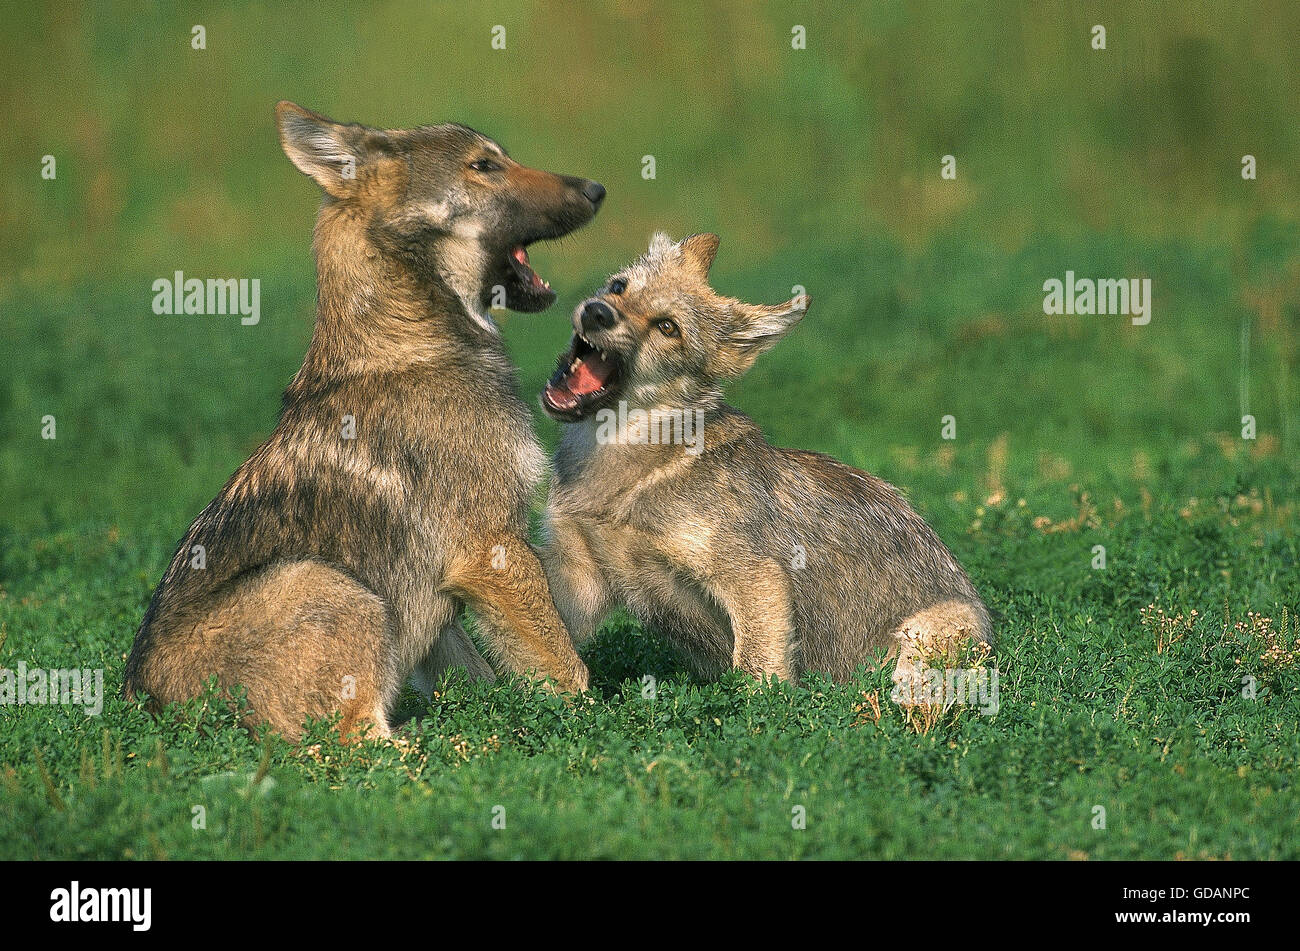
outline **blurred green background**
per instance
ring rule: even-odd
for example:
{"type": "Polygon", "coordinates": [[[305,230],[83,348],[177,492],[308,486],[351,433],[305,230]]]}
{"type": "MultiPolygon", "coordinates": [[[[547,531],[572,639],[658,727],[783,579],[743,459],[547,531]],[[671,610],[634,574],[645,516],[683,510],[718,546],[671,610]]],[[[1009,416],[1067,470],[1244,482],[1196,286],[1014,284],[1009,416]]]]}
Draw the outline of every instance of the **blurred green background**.
{"type": "Polygon", "coordinates": [[[534,255],[561,297],[550,313],[503,318],[530,400],[563,345],[567,311],[602,277],[642,250],[652,230],[723,235],[713,282],[723,291],[761,301],[783,299],[799,283],[814,297],[810,318],[733,392],[778,442],[822,449],[906,481],[928,477],[896,465],[900,452],[957,464],[935,489],[960,488],[1002,434],[1011,466],[1084,483],[1131,471],[1138,451],[1184,475],[1214,446],[1290,472],[1296,455],[1300,133],[1294,46],[1300,13],[1291,3],[835,3],[663,5],[627,0],[605,3],[201,4],[187,13],[163,3],[67,4],[10,11],[0,48],[9,132],[0,144],[7,174],[0,183],[0,324],[6,344],[0,482],[5,522],[31,529],[89,520],[143,528],[163,518],[173,538],[268,431],[309,336],[314,297],[309,241],[318,192],[279,152],[270,109],[287,97],[338,118],[396,127],[455,118],[498,137],[522,162],[602,180],[611,197],[593,226],[534,255]],[[1154,319],[1143,328],[1116,317],[1044,317],[1042,282],[1070,269],[1080,276],[1152,278],[1154,319]],[[153,316],[150,283],[179,269],[188,276],[260,278],[263,320],[253,328],[228,318],[153,316]],[[959,438],[941,453],[939,418],[956,416],[959,438]],[[1255,444],[1237,439],[1244,411],[1259,420],[1255,444]],[[38,439],[44,414],[57,417],[58,440],[38,439]],[[1242,155],[1257,156],[1258,180],[1242,181],[1242,155]],[[942,155],[957,157],[957,180],[940,179],[942,155]],[[1106,26],[1107,49],[1091,49],[1092,25],[1106,26]],[[40,178],[43,155],[57,157],[57,179],[40,178]],[[206,27],[206,50],[190,48],[194,23],[206,27]],[[657,178],[641,178],[641,156],[655,155],[657,178]],[[793,25],[806,27],[807,49],[791,49],[793,25]],[[495,24],[506,26],[506,50],[490,48],[495,24]]]}
{"type": "MultiPolygon", "coordinates": [[[[7,9],[0,51],[7,128],[0,151],[0,665],[104,667],[109,698],[102,718],[69,707],[0,707],[0,857],[494,856],[1296,858],[1300,646],[1291,623],[1300,585],[1299,476],[1300,174],[1300,7],[1288,2],[1078,3],[424,2],[363,4],[65,4],[7,9]],[[532,255],[561,297],[550,313],[501,318],[530,403],[567,339],[567,313],[605,276],[643,250],[652,231],[720,233],[715,287],[757,302],[785,300],[799,284],[814,298],[809,317],[730,392],[777,443],[826,451],[899,484],[967,567],[997,620],[1003,709],[917,736],[890,702],[875,725],[863,718],[875,680],[757,689],[741,676],[695,685],[654,635],[616,617],[587,652],[594,691],[573,707],[507,685],[450,688],[430,706],[414,759],[399,747],[263,751],[215,707],[159,721],[115,696],[123,661],[149,596],[184,528],[268,433],[310,336],[315,294],[310,237],[319,195],[278,149],[271,107],[285,97],[343,120],[396,127],[454,119],[496,136],[521,162],[603,181],[610,195],[593,225],[532,255]],[[151,282],[174,273],[261,280],[261,320],[153,315],[151,282]],[[1089,278],[1151,278],[1153,317],[1043,315],[1043,282],[1071,271],[1089,278]],[[205,783],[251,773],[260,760],[280,785],[264,799],[205,783]],[[510,803],[512,835],[490,831],[483,803],[510,803]],[[197,836],[189,823],[192,803],[212,805],[213,831],[197,836]],[[638,686],[647,670],[660,678],[661,699],[646,705],[638,686]],[[791,837],[791,803],[808,803],[809,827],[791,837]],[[1108,833],[1089,825],[1099,802],[1112,811],[1108,833]],[[1244,413],[1257,418],[1257,439],[1240,438],[1244,413]],[[191,49],[192,25],[206,27],[206,50],[191,49]],[[1256,156],[1258,179],[1241,178],[1245,154],[1256,156]],[[56,156],[57,178],[41,178],[42,156],[56,156]],[[807,49],[791,49],[793,26],[806,27],[807,49]],[[41,439],[43,416],[56,417],[57,439],[41,439]],[[957,159],[956,181],[939,177],[947,154],[957,159]],[[1095,24],[1106,26],[1106,50],[1090,47],[1095,24]],[[956,440],[939,438],[946,415],[956,417],[956,440]],[[656,179],[642,179],[642,156],[656,157],[656,179]],[[496,24],[506,27],[506,50],[491,49],[496,24]]],[[[538,414],[538,432],[553,444],[557,425],[538,414]]]]}

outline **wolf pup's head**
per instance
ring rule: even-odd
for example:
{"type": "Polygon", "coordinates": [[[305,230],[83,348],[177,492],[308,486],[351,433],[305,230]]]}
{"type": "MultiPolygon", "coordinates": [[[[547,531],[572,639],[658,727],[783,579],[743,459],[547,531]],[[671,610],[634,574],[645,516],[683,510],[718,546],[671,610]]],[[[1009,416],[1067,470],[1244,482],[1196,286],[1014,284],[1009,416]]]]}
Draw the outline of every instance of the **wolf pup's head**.
{"type": "Polygon", "coordinates": [[[471,129],[454,123],[403,130],[380,130],[356,124],[341,124],[284,100],[275,107],[281,147],[296,167],[314,179],[326,193],[326,203],[342,203],[348,214],[364,222],[368,239],[380,250],[404,260],[418,275],[439,282],[457,295],[476,319],[492,305],[527,312],[542,311],[556,299],[548,284],[532,269],[527,250],[531,243],[562,236],[592,220],[606,195],[604,187],[593,181],[528,168],[511,159],[497,142],[471,129]]]}
{"type": "Polygon", "coordinates": [[[677,243],[660,232],[653,237],[648,253],[613,276],[599,293],[578,305],[573,315],[574,337],[541,395],[541,405],[552,418],[572,422],[588,417],[600,409],[625,400],[630,409],[685,408],[717,398],[722,381],[738,377],[805,315],[809,299],[804,294],[776,306],[753,305],[715,293],[706,279],[720,241],[715,234],[696,234],[677,243]]]}

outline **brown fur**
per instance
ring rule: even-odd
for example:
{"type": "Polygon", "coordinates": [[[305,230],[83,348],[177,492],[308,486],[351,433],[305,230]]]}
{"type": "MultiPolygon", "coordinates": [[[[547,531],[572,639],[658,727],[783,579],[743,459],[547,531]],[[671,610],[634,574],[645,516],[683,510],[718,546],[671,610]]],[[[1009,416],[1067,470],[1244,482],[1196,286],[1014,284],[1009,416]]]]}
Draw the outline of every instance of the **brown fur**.
{"type": "Polygon", "coordinates": [[[674,640],[704,674],[735,667],[758,676],[793,678],[813,670],[843,679],[880,649],[899,652],[896,680],[914,673],[926,648],[955,639],[992,640],[987,611],[964,572],[931,528],[888,483],[820,454],[771,447],[751,420],[722,401],[720,384],[742,373],[803,316],[807,300],[762,307],[719,296],[706,281],[719,239],[701,234],[677,244],[659,234],[644,257],[612,278],[602,291],[574,311],[575,340],[542,396],[544,409],[570,424],[563,429],[547,515],[546,564],[558,606],[576,640],[589,638],[605,614],[618,603],[674,640]],[[682,444],[637,442],[635,425],[617,439],[600,416],[621,401],[656,418],[699,410],[703,449],[692,453],[682,444]],[[602,389],[573,401],[573,358],[592,364],[592,347],[612,371],[602,389]]]}
{"type": "Polygon", "coordinates": [[[226,689],[243,684],[255,716],[289,738],[298,736],[305,717],[341,712],[344,733],[364,729],[387,736],[387,713],[406,676],[427,692],[451,666],[466,667],[472,677],[494,676],[457,622],[463,606],[474,607],[490,651],[507,670],[549,677],[563,690],[585,690],[588,675],[554,609],[542,568],[526,540],[528,507],[545,468],[511,365],[487,308],[494,287],[504,288],[507,307],[542,310],[555,296],[508,260],[513,247],[561,235],[591,220],[604,193],[597,184],[521,167],[488,138],[457,124],[385,131],[334,122],[289,103],[280,103],[277,118],[285,154],[325,192],[313,239],[318,275],[318,317],[303,365],[287,389],[277,428],[190,526],[154,595],[126,666],[125,693],[147,692],[155,707],[194,696],[211,675],[226,689]],[[191,567],[196,545],[206,548],[206,567],[191,567]],[[354,420],[355,438],[343,438],[346,416],[354,420]]]}

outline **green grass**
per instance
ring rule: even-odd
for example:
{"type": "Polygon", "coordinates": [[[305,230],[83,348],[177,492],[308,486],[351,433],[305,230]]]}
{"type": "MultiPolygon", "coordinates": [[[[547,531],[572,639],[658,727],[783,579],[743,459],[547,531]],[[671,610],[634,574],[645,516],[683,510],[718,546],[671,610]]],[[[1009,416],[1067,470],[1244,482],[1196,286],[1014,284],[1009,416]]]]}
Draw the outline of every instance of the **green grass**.
{"type": "MultiPolygon", "coordinates": [[[[1300,858],[1300,660],[1262,660],[1271,639],[1296,642],[1300,584],[1298,135],[1290,106],[1300,93],[1288,45],[1296,15],[1262,2],[1239,18],[1211,7],[1120,4],[1094,15],[1110,27],[1106,54],[1086,51],[1091,16],[1038,5],[885,4],[846,17],[839,6],[757,7],[745,18],[695,6],[641,20],[634,4],[573,13],[384,5],[358,26],[342,13],[235,6],[210,18],[207,55],[187,54],[188,18],[144,4],[92,8],[76,23],[44,10],[20,14],[0,42],[0,75],[15,111],[0,205],[0,324],[7,350],[0,404],[0,666],[104,668],[107,699],[99,717],[65,706],[0,706],[0,858],[625,857],[1300,858]],[[574,704],[521,684],[449,685],[430,706],[407,694],[400,712],[422,718],[408,745],[337,745],[324,726],[301,748],[241,732],[223,707],[200,702],[158,721],[116,698],[125,656],[148,598],[185,526],[273,426],[280,392],[302,358],[315,298],[307,243],[316,195],[275,148],[269,109],[283,95],[345,117],[399,125],[455,116],[498,135],[525,161],[594,176],[610,187],[610,202],[592,227],[535,256],[562,297],[550,314],[508,317],[506,335],[530,400],[566,339],[564,315],[595,283],[641,249],[653,228],[722,234],[714,286],[750,300],[777,301],[802,283],[814,299],[808,319],[731,391],[777,443],[825,451],[899,484],[968,568],[997,619],[998,715],[962,710],[923,736],[909,727],[878,674],[845,685],[694,681],[655,634],[615,617],[587,652],[594,690],[574,704]],[[150,315],[150,280],[175,271],[262,279],[262,323],[150,315]],[[1153,278],[1153,322],[1042,315],[1042,281],[1079,275],[1153,278]],[[511,48],[487,61],[487,26],[507,22],[511,48]],[[809,25],[810,50],[789,51],[789,22],[809,25]],[[938,156],[958,155],[959,181],[940,182],[938,156]],[[1257,152],[1261,179],[1243,183],[1238,160],[1257,152]],[[56,183],[37,176],[45,152],[60,156],[56,183]],[[644,153],[658,155],[659,179],[639,178],[644,153]],[[1258,438],[1239,438],[1244,412],[1257,417],[1258,438]],[[957,439],[940,439],[940,417],[956,416],[957,439]],[[57,439],[39,438],[44,415],[56,416],[57,439]],[[657,677],[656,699],[642,699],[643,676],[657,677]]],[[[538,415],[538,432],[553,445],[557,427],[538,415]]]]}

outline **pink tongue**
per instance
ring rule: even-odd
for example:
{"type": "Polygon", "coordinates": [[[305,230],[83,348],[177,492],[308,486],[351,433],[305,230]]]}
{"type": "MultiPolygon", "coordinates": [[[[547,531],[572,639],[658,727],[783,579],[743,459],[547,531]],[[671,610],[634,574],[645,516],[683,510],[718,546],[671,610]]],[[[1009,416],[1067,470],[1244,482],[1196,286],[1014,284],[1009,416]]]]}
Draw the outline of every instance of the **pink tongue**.
{"type": "Polygon", "coordinates": [[[529,269],[529,273],[530,283],[533,288],[543,289],[547,286],[537,273],[532,271],[526,249],[521,245],[512,250],[511,255],[519,264],[529,269]]]}
{"type": "Polygon", "coordinates": [[[569,390],[575,394],[586,395],[597,391],[604,386],[612,368],[595,352],[580,360],[575,370],[569,376],[566,381],[569,390]]]}
{"type": "Polygon", "coordinates": [[[575,408],[580,400],[564,385],[557,386],[548,382],[546,386],[546,393],[552,405],[562,409],[569,410],[575,408]]]}

